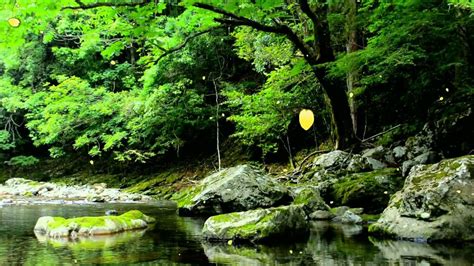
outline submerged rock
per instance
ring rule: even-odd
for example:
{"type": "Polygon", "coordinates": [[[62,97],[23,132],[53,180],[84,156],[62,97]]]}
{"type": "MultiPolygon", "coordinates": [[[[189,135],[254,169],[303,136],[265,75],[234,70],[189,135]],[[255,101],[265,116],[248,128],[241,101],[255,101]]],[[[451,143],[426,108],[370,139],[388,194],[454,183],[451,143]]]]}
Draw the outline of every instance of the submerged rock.
{"type": "Polygon", "coordinates": [[[178,210],[180,215],[190,216],[193,215],[211,215],[230,212],[251,210],[261,207],[265,208],[288,203],[291,201],[288,190],[282,185],[272,178],[266,175],[261,171],[247,165],[241,165],[220,171],[203,179],[200,184],[188,191],[181,192],[181,196],[174,197],[178,204],[178,210]]]}
{"type": "Polygon", "coordinates": [[[407,178],[403,189],[395,194],[379,220],[368,228],[371,233],[392,236],[409,239],[423,239],[427,241],[445,240],[464,241],[474,240],[474,154],[462,157],[447,160],[431,165],[419,165],[414,167],[407,178]]]}
{"type": "Polygon", "coordinates": [[[60,217],[43,216],[39,218],[34,228],[34,231],[39,234],[54,238],[61,237],[69,237],[74,238],[78,236],[99,235],[104,235],[113,234],[125,231],[145,228],[149,225],[147,224],[155,222],[155,219],[142,213],[136,209],[125,213],[119,216],[82,217],[67,219],[60,217]]]}
{"type": "Polygon", "coordinates": [[[334,222],[336,222],[348,224],[359,224],[363,223],[363,220],[359,215],[355,214],[349,210],[346,210],[342,216],[337,216],[331,220],[334,222]]]}
{"type": "Polygon", "coordinates": [[[224,240],[243,241],[258,242],[265,241],[276,238],[290,238],[298,236],[308,231],[308,223],[306,220],[306,215],[301,205],[286,206],[231,213],[214,216],[207,219],[202,230],[203,237],[208,240],[224,240]]]}

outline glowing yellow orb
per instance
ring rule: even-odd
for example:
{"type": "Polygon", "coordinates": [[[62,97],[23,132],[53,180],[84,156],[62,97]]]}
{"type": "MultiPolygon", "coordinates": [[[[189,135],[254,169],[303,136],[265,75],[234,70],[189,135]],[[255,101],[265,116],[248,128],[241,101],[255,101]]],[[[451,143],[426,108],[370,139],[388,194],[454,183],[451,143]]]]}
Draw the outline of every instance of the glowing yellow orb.
{"type": "Polygon", "coordinates": [[[21,22],[18,18],[12,18],[8,19],[8,22],[10,26],[15,28],[20,26],[21,22]]]}
{"type": "Polygon", "coordinates": [[[299,116],[299,121],[301,126],[304,130],[308,130],[313,125],[314,121],[314,115],[312,111],[308,109],[304,109],[300,111],[299,116]]]}

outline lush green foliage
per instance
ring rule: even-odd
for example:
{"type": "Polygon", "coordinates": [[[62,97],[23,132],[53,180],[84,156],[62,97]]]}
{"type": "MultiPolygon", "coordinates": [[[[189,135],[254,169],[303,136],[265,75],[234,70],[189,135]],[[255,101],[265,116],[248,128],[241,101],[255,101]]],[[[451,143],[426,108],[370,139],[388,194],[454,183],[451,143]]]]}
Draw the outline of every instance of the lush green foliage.
{"type": "MultiPolygon", "coordinates": [[[[257,28],[228,25],[221,20],[230,16],[196,7],[197,1],[187,0],[175,5],[165,2],[125,6],[72,9],[63,7],[78,7],[78,2],[71,0],[49,1],[1,0],[0,20],[0,149],[9,165],[26,165],[37,163],[31,155],[47,148],[51,157],[77,153],[95,160],[113,158],[122,162],[145,162],[171,154],[181,156],[183,149],[195,152],[205,147],[212,153],[216,136],[216,121],[220,126],[222,137],[232,136],[243,144],[260,149],[264,155],[284,150],[290,153],[295,146],[290,136],[297,136],[296,143],[312,134],[324,142],[332,137],[331,113],[325,94],[305,56],[292,41],[281,34],[269,33],[257,28]],[[297,131],[297,114],[303,108],[311,108],[317,117],[312,133],[297,131]],[[16,28],[5,22],[12,17],[20,18],[22,24],[16,28]]],[[[328,1],[328,17],[335,60],[324,65],[330,69],[328,77],[336,84],[344,84],[349,73],[357,73],[357,82],[348,94],[365,113],[361,114],[367,136],[395,124],[406,123],[410,133],[423,123],[433,107],[438,108],[452,96],[472,91],[474,18],[470,1],[427,1],[419,0],[383,2],[367,1],[357,7],[356,17],[349,22],[349,0],[328,1]],[[347,53],[348,36],[355,31],[359,32],[358,51],[347,53]]],[[[302,12],[297,1],[266,0],[262,1],[205,1],[214,7],[268,26],[285,25],[310,47],[317,43],[309,17],[302,12]]],[[[319,12],[324,6],[324,1],[308,1],[311,9],[319,12]]],[[[403,137],[404,130],[383,143],[403,137]]],[[[87,5],[96,1],[82,1],[87,5]]]]}

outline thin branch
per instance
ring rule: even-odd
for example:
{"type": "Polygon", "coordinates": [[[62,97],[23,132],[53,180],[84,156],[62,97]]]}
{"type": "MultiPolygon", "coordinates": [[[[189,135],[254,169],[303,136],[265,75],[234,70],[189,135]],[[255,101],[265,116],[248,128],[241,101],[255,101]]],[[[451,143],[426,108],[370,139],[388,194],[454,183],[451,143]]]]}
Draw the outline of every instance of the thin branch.
{"type": "Polygon", "coordinates": [[[90,4],[85,4],[80,0],[75,0],[75,2],[79,5],[77,6],[67,6],[60,9],[63,10],[68,10],[66,9],[75,10],[81,10],[92,9],[100,7],[130,7],[143,6],[152,2],[151,0],[145,0],[138,2],[127,2],[123,3],[107,2],[101,2],[90,4]]]}
{"type": "MultiPolygon", "coordinates": [[[[185,40],[179,45],[175,47],[168,50],[165,50],[165,52],[157,58],[157,62],[169,55],[182,49],[193,39],[200,36],[218,29],[225,28],[224,26],[216,26],[218,27],[214,27],[191,35],[185,38],[185,40]]],[[[163,51],[164,49],[162,47],[158,47],[159,49],[163,51]]]]}

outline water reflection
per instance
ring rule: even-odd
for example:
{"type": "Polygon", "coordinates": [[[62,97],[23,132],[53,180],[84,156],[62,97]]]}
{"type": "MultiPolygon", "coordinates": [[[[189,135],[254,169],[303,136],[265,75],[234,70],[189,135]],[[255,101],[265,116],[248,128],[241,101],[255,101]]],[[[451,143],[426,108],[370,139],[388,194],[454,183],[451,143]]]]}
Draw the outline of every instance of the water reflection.
{"type": "Polygon", "coordinates": [[[452,265],[473,265],[474,243],[462,246],[419,243],[400,241],[382,241],[368,237],[366,228],[361,226],[341,225],[319,222],[313,223],[310,233],[305,240],[296,243],[285,239],[274,241],[269,245],[250,245],[230,246],[226,243],[204,243],[201,238],[201,229],[205,219],[188,218],[177,216],[174,208],[167,205],[140,205],[99,204],[84,206],[11,206],[0,208],[0,265],[46,265],[101,264],[110,263],[144,265],[204,265],[208,264],[241,265],[435,265],[443,264],[452,265]],[[91,215],[102,215],[106,209],[115,209],[122,213],[131,209],[137,209],[156,218],[157,222],[154,227],[143,231],[132,231],[110,236],[85,238],[74,241],[36,237],[32,230],[38,217],[45,215],[68,217],[91,215]]]}
{"type": "Polygon", "coordinates": [[[278,246],[264,246],[258,245],[230,246],[223,243],[203,243],[203,250],[211,262],[221,264],[244,265],[441,265],[473,265],[474,244],[465,244],[463,248],[451,245],[447,246],[438,244],[416,243],[404,241],[382,241],[369,238],[365,226],[332,224],[325,222],[317,222],[312,224],[312,229],[307,242],[288,244],[283,240],[278,242],[278,246]]]}

